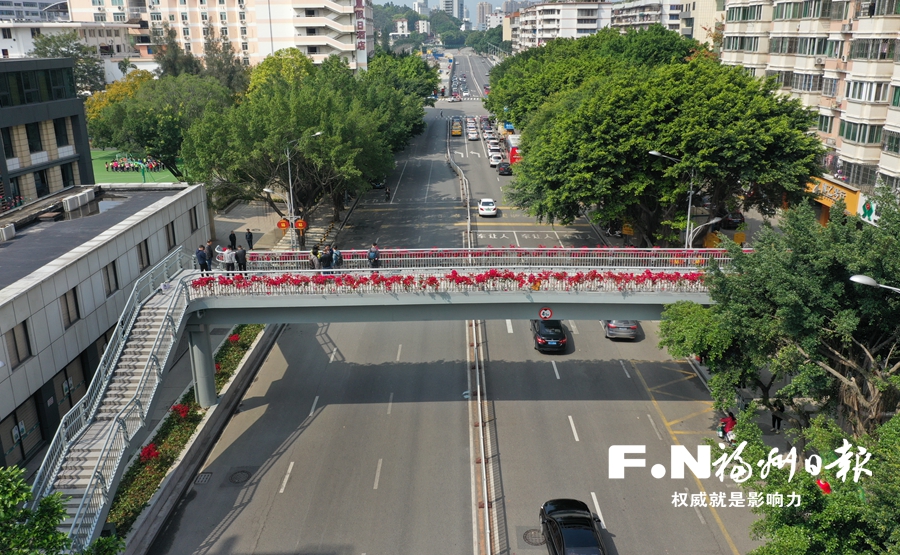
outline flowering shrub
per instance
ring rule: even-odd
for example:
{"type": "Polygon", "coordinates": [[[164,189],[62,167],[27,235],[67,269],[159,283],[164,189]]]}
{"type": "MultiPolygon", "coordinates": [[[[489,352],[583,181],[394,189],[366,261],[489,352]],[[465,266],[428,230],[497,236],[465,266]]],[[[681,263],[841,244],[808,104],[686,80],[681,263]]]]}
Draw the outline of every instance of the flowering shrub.
{"type": "Polygon", "coordinates": [[[228,340],[232,343],[236,343],[241,340],[240,339],[240,335],[238,334],[233,334],[228,337],[228,340]]]}
{"type": "Polygon", "coordinates": [[[182,418],[186,418],[189,414],[191,409],[188,405],[182,404],[179,403],[173,406],[171,410],[182,418]]]}
{"type": "Polygon", "coordinates": [[[155,459],[159,458],[160,453],[155,444],[154,443],[150,443],[141,449],[140,456],[140,461],[145,464],[155,459]]]}

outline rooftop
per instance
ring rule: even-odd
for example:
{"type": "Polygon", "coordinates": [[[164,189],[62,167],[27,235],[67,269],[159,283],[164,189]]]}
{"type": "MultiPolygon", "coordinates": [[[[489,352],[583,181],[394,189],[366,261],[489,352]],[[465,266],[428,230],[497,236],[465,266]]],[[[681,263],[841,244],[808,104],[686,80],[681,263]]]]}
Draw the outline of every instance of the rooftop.
{"type": "Polygon", "coordinates": [[[137,189],[115,190],[94,186],[95,190],[100,189],[95,200],[70,213],[65,213],[62,207],[62,199],[79,193],[91,187],[77,187],[58,193],[43,201],[28,205],[19,209],[0,214],[0,227],[12,223],[16,223],[16,236],[12,241],[0,242],[0,258],[3,262],[0,272],[0,291],[42,268],[67,253],[71,252],[131,216],[160,200],[178,193],[184,187],[171,183],[169,189],[137,189]],[[53,213],[60,213],[64,219],[48,221],[53,213]]]}

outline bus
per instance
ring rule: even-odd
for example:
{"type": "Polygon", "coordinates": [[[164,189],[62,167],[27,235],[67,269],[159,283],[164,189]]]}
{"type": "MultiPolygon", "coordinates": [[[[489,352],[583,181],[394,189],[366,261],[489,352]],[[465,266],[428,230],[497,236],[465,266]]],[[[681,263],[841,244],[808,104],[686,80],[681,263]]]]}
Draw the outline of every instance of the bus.
{"type": "Polygon", "coordinates": [[[511,134],[506,137],[506,147],[508,154],[509,163],[513,164],[521,160],[520,140],[521,136],[518,134],[511,134]]]}

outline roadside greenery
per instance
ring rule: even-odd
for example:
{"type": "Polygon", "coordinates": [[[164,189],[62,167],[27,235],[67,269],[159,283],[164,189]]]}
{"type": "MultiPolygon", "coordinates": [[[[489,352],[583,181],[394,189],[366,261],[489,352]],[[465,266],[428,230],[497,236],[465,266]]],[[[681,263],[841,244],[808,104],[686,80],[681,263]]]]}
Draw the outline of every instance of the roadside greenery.
{"type": "MultiPolygon", "coordinates": [[[[142,449],[139,457],[126,471],[121,480],[106,521],[116,525],[116,534],[120,537],[126,536],[195,432],[205,413],[196,401],[192,387],[172,409],[156,433],[142,449]]],[[[258,335],[266,326],[259,324],[236,326],[232,334],[219,349],[215,357],[216,376],[216,392],[220,392],[236,371],[241,360],[258,335]]]]}

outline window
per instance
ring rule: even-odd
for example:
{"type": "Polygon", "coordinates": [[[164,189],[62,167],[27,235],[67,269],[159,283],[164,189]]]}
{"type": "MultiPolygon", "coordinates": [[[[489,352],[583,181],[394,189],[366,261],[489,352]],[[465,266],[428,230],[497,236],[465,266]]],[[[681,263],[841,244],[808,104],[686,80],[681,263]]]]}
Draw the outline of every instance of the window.
{"type": "Polygon", "coordinates": [[[181,12],[180,17],[181,15],[181,21],[185,22],[189,21],[188,16],[189,15],[185,12],[181,12]]]}
{"type": "Polygon", "coordinates": [[[139,271],[143,271],[150,266],[150,262],[148,242],[146,239],[138,244],[137,249],[138,255],[139,271]]]}
{"type": "Polygon", "coordinates": [[[41,32],[40,28],[32,28],[30,29],[31,33],[31,37],[34,38],[41,36],[41,32]]]}
{"type": "Polygon", "coordinates": [[[199,229],[199,223],[198,210],[196,206],[190,209],[189,213],[190,227],[190,231],[193,233],[199,229]]]}
{"type": "Polygon", "coordinates": [[[221,27],[220,30],[220,36],[223,37],[227,37],[228,35],[228,28],[226,27],[221,27]]]}
{"type": "Polygon", "coordinates": [[[249,44],[246,42],[242,42],[241,45],[241,50],[245,52],[249,50],[249,44]]]}
{"type": "Polygon", "coordinates": [[[50,193],[49,181],[47,179],[47,175],[46,170],[41,170],[33,173],[34,183],[36,189],[36,193],[39,198],[49,195],[50,193]]]}
{"type": "Polygon", "coordinates": [[[577,16],[580,17],[596,17],[597,15],[597,10],[595,9],[578,9],[577,12],[577,16]]]}
{"type": "Polygon", "coordinates": [[[841,121],[840,126],[839,135],[846,140],[852,142],[873,144],[871,143],[881,143],[881,139],[883,126],[879,125],[872,125],[841,121]]]}
{"type": "Polygon", "coordinates": [[[837,89],[838,79],[834,78],[823,78],[823,83],[822,92],[823,96],[833,97],[836,96],[837,89]]]}
{"type": "Polygon", "coordinates": [[[190,28],[186,27],[185,26],[182,30],[183,37],[188,38],[190,37],[190,28]]]}
{"type": "Polygon", "coordinates": [[[67,127],[66,118],[54,118],[54,128],[56,139],[57,147],[67,146],[69,144],[67,127]]]}
{"type": "Polygon", "coordinates": [[[44,150],[42,143],[39,123],[33,122],[35,123],[29,123],[25,125],[26,129],[27,139],[30,153],[42,152],[44,150]]]}
{"type": "Polygon", "coordinates": [[[5,39],[11,39],[12,37],[11,29],[7,28],[3,28],[2,31],[2,38],[5,39]]]}
{"type": "Polygon", "coordinates": [[[25,71],[20,73],[21,85],[26,103],[36,103],[41,101],[38,80],[36,73],[33,71],[25,71]]]}
{"type": "MultiPolygon", "coordinates": [[[[900,107],[900,86],[893,86],[891,96],[891,106],[896,107],[900,107]]],[[[4,134],[4,142],[6,145],[6,139],[4,134]]]]}
{"type": "Polygon", "coordinates": [[[119,288],[116,269],[115,262],[111,262],[101,270],[106,294],[107,297],[113,294],[119,288]]]}
{"type": "Polygon", "coordinates": [[[240,27],[240,35],[245,36],[247,35],[247,28],[245,27],[240,27]]]}
{"type": "Polygon", "coordinates": [[[225,22],[227,22],[228,18],[227,17],[227,12],[223,11],[221,12],[219,12],[219,17],[220,21],[225,22]]]}
{"type": "Polygon", "coordinates": [[[828,134],[831,133],[832,128],[833,124],[833,116],[824,115],[820,114],[818,118],[817,128],[824,133],[828,134]]]}
{"type": "Polygon", "coordinates": [[[2,130],[2,138],[4,150],[4,154],[6,159],[15,158],[14,145],[12,139],[11,132],[11,128],[5,126],[2,130]]]}
{"type": "Polygon", "coordinates": [[[242,21],[242,22],[246,20],[246,16],[245,12],[239,12],[239,20],[242,21]]]}
{"type": "Polygon", "coordinates": [[[319,53],[318,51],[318,47],[316,46],[310,46],[308,47],[307,48],[307,53],[311,55],[314,55],[319,53]]]}
{"type": "Polygon", "coordinates": [[[884,130],[884,137],[882,146],[882,150],[893,154],[900,155],[900,132],[884,130]]]}
{"type": "Polygon", "coordinates": [[[95,13],[94,16],[94,22],[106,22],[106,14],[104,13],[95,13]]]}
{"type": "Polygon", "coordinates": [[[822,90],[822,76],[815,74],[806,74],[794,73],[791,82],[791,88],[795,90],[806,92],[817,92],[822,90]]]}
{"type": "Polygon", "coordinates": [[[858,81],[846,81],[846,95],[849,99],[867,102],[888,102],[889,83],[883,82],[882,83],[858,81]]]}
{"type": "Polygon", "coordinates": [[[895,42],[893,39],[880,38],[878,39],[859,39],[851,42],[850,53],[850,58],[855,59],[892,60],[894,56],[895,42]]]}
{"type": "Polygon", "coordinates": [[[177,244],[175,234],[175,225],[174,221],[166,225],[166,235],[168,250],[172,250],[177,244]]]}
{"type": "Polygon", "coordinates": [[[120,13],[116,12],[118,13],[114,13],[114,22],[124,22],[126,21],[124,13],[120,13]]]}
{"type": "MultiPolygon", "coordinates": [[[[203,22],[207,22],[208,20],[208,15],[206,12],[202,12],[201,15],[201,19],[203,22]]],[[[206,36],[205,34],[204,36],[206,36]]]]}
{"type": "Polygon", "coordinates": [[[27,327],[25,322],[21,322],[16,326],[5,334],[7,349],[10,359],[10,367],[13,369],[17,367],[31,356],[30,344],[27,327]]]}
{"type": "Polygon", "coordinates": [[[185,43],[184,46],[184,51],[189,53],[192,51],[191,48],[191,44],[187,43],[185,43]]]}
{"type": "Polygon", "coordinates": [[[308,17],[316,17],[316,10],[312,9],[306,9],[305,12],[305,16],[308,17]]]}
{"type": "Polygon", "coordinates": [[[202,30],[202,34],[204,37],[208,37],[210,32],[210,28],[208,26],[204,26],[202,30]]]}
{"type": "Polygon", "coordinates": [[[162,14],[158,12],[154,12],[150,14],[150,17],[151,21],[162,21],[162,14]]]}
{"type": "Polygon", "coordinates": [[[64,328],[68,328],[80,318],[78,309],[76,289],[74,287],[59,298],[60,302],[64,328]]]}
{"type": "Polygon", "coordinates": [[[306,31],[306,35],[309,36],[316,36],[317,34],[317,29],[315,28],[307,28],[306,31]]]}
{"type": "Polygon", "coordinates": [[[743,36],[726,36],[723,45],[723,49],[727,51],[741,51],[754,52],[758,51],[758,45],[759,37],[743,36]]]}
{"type": "Polygon", "coordinates": [[[242,60],[242,64],[245,66],[249,67],[250,65],[250,58],[248,57],[244,57],[242,60]]]}
{"type": "Polygon", "coordinates": [[[75,181],[73,167],[73,163],[68,163],[60,166],[61,175],[64,188],[76,185],[75,181]]]}

